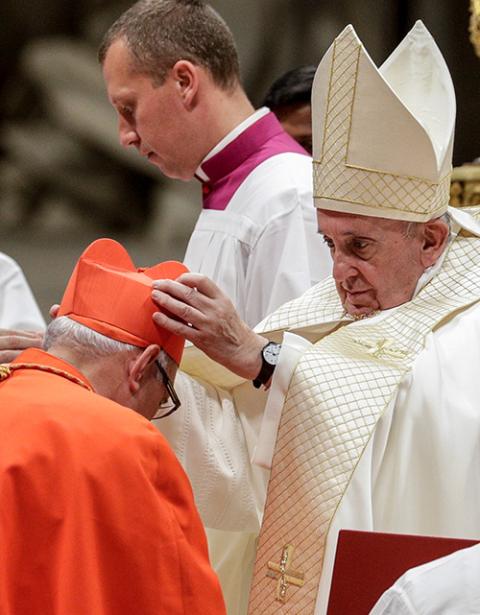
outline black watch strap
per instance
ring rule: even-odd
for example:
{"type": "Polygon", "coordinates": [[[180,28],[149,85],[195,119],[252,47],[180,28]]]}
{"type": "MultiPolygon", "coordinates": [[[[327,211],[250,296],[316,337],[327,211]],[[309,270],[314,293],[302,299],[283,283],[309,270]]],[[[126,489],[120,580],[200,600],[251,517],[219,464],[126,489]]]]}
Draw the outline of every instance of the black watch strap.
{"type": "Polygon", "coordinates": [[[261,353],[262,365],[259,373],[253,381],[253,385],[255,388],[259,388],[270,380],[277,364],[281,346],[282,345],[274,342],[269,342],[262,349],[261,353]]]}

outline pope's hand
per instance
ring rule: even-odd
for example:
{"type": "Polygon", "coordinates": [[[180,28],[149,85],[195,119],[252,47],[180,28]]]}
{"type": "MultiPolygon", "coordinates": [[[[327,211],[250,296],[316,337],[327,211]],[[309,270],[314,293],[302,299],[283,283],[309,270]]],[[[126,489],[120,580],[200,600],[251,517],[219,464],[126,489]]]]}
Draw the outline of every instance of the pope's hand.
{"type": "Polygon", "coordinates": [[[41,348],[43,343],[43,333],[41,332],[17,330],[12,330],[0,329],[0,363],[6,363],[10,362],[20,354],[20,352],[30,347],[41,348]]]}
{"type": "Polygon", "coordinates": [[[158,280],[153,282],[152,298],[163,311],[153,314],[154,321],[160,326],[175,334],[183,336],[214,360],[223,365],[241,377],[254,380],[261,368],[261,350],[269,340],[255,333],[241,320],[232,303],[222,291],[208,278],[199,274],[187,273],[181,275],[176,281],[168,280],[158,280]]]}

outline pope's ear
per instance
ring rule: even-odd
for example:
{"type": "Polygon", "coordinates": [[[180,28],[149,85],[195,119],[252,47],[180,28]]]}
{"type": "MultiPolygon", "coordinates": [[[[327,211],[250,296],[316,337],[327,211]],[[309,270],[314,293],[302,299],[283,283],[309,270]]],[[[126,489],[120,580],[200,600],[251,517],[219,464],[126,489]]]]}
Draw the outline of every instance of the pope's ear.
{"type": "Polygon", "coordinates": [[[441,255],[446,245],[449,234],[449,228],[447,223],[440,218],[437,218],[424,223],[422,231],[423,235],[423,240],[421,254],[422,265],[427,268],[433,265],[441,255]]]}
{"type": "Polygon", "coordinates": [[[180,60],[175,63],[171,70],[171,75],[174,79],[177,90],[185,107],[189,110],[194,107],[199,85],[200,76],[199,71],[202,69],[188,60],[180,60]]]}

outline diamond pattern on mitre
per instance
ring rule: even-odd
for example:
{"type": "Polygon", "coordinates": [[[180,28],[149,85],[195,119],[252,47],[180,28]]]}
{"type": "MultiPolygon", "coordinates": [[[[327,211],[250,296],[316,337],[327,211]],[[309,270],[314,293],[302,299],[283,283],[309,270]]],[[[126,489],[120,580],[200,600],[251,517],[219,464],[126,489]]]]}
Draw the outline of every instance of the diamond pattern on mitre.
{"type": "MultiPolygon", "coordinates": [[[[329,201],[345,204],[338,209],[348,210],[349,204],[353,212],[362,213],[358,206],[368,208],[372,216],[377,209],[385,217],[395,211],[398,218],[404,213],[423,220],[442,212],[448,204],[450,179],[448,173],[437,181],[388,172],[381,169],[367,169],[349,164],[349,148],[360,59],[365,60],[365,70],[371,63],[353,29],[349,27],[335,40],[331,57],[331,71],[328,87],[323,134],[315,134],[314,138],[322,140],[320,160],[314,160],[314,195],[317,207],[336,208],[329,201]]],[[[419,137],[424,142],[428,137],[423,128],[402,104],[405,116],[403,120],[410,120],[409,125],[417,124],[419,137]]],[[[388,87],[378,74],[378,83],[388,87]]],[[[434,147],[430,143],[431,155],[435,159],[434,147]]],[[[323,80],[316,87],[327,87],[323,80]]],[[[314,113],[323,113],[323,109],[314,109],[314,113]]],[[[313,99],[315,108],[315,93],[313,99]]]]}

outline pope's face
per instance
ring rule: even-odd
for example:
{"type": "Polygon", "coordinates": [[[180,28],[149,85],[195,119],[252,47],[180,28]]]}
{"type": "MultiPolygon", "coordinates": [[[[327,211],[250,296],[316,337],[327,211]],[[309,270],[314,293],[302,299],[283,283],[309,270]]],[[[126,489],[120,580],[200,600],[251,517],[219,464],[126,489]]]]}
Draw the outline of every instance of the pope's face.
{"type": "Polygon", "coordinates": [[[410,233],[407,222],[364,216],[357,216],[324,210],[317,210],[319,229],[330,249],[333,261],[333,275],[340,298],[347,312],[354,316],[368,315],[378,310],[388,309],[409,301],[413,295],[418,280],[425,269],[421,261],[422,237],[422,225],[413,225],[410,233]]]}
{"type": "Polygon", "coordinates": [[[185,112],[177,81],[169,74],[162,85],[156,85],[150,77],[133,70],[130,51],[122,39],[113,42],[106,55],[103,70],[109,98],[118,113],[120,142],[125,147],[134,146],[141,155],[145,157],[168,177],[187,180],[192,178],[200,161],[196,158],[185,112]]]}

